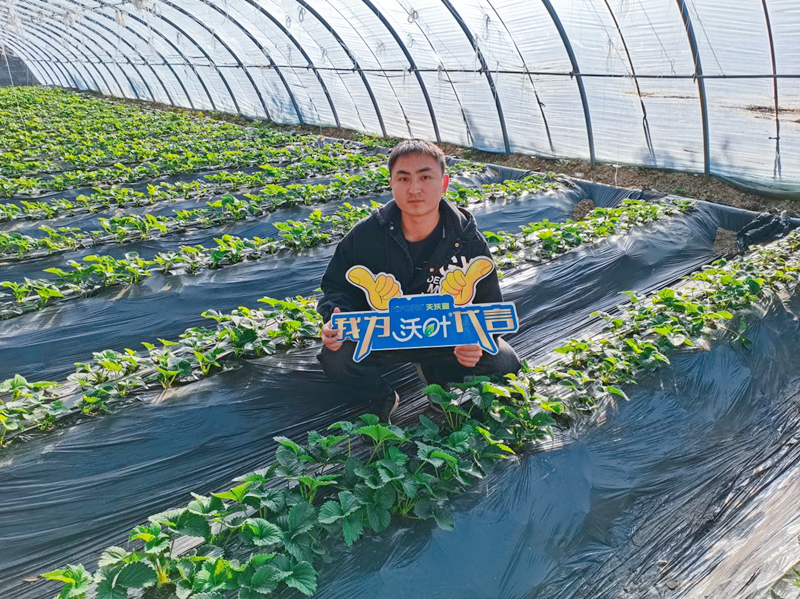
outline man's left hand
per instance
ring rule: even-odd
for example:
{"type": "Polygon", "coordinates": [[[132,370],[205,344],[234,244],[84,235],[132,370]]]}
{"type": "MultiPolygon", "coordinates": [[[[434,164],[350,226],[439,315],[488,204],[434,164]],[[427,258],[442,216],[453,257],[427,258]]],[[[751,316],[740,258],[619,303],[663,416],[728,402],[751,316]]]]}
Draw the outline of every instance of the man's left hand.
{"type": "Polygon", "coordinates": [[[478,363],[483,355],[483,351],[481,347],[477,345],[466,345],[464,346],[459,346],[455,348],[454,353],[460,365],[464,367],[471,368],[475,367],[478,363]]]}

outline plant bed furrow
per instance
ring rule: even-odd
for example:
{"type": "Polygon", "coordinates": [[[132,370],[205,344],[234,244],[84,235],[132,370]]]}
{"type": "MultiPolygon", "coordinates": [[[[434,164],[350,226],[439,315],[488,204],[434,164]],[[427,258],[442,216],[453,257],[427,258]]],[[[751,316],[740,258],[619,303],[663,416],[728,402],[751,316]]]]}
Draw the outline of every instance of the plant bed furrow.
{"type": "MultiPolygon", "coordinates": [[[[194,199],[198,200],[227,192],[241,193],[258,189],[257,197],[272,196],[293,197],[307,201],[326,201],[333,190],[343,198],[351,187],[354,194],[388,188],[388,171],[382,167],[375,170],[365,170],[362,174],[350,175],[341,172],[336,174],[331,184],[280,184],[312,174],[308,167],[300,165],[286,171],[286,167],[271,166],[254,173],[224,172],[206,175],[206,181],[200,181],[148,184],[145,192],[128,187],[113,186],[104,189],[96,188],[91,195],[78,195],[75,199],[57,198],[46,201],[36,201],[22,200],[19,205],[11,203],[0,205],[0,221],[27,220],[46,220],[88,213],[95,213],[113,208],[152,206],[159,203],[194,199]],[[372,178],[380,175],[383,183],[376,187],[372,178]]],[[[454,174],[477,172],[486,167],[478,164],[459,163],[448,169],[454,174]]],[[[554,177],[549,174],[544,176],[548,178],[554,177]]],[[[455,183],[456,190],[461,188],[455,183]]]]}
{"type": "MultiPolygon", "coordinates": [[[[349,166],[363,166],[386,160],[382,155],[368,155],[350,152],[341,144],[336,143],[320,148],[299,147],[295,152],[285,152],[281,150],[263,151],[260,157],[248,157],[239,162],[235,160],[220,162],[216,157],[204,165],[202,158],[190,159],[187,164],[159,166],[155,163],[141,163],[133,168],[119,163],[110,168],[91,171],[73,171],[44,180],[40,178],[22,177],[10,180],[0,176],[0,197],[21,199],[41,197],[56,192],[91,187],[102,189],[119,184],[130,184],[156,178],[177,175],[199,171],[230,167],[253,167],[276,159],[290,166],[282,167],[289,174],[292,166],[305,168],[307,173],[322,167],[321,172],[326,172],[325,167],[337,158],[329,156],[344,151],[343,157],[349,166]]],[[[215,175],[205,175],[205,179],[212,180],[215,175]]],[[[296,174],[291,178],[297,178],[296,174]]]]}

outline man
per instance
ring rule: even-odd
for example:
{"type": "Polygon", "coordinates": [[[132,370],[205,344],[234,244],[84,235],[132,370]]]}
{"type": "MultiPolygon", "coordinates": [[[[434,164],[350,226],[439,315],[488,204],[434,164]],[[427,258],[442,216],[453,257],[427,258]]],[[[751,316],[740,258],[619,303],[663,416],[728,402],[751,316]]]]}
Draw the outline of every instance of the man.
{"type": "Polygon", "coordinates": [[[390,184],[394,199],[354,227],[339,244],[322,280],[323,297],[317,307],[325,323],[322,329],[323,349],[318,357],[327,376],[355,397],[369,401],[373,412],[389,420],[399,402],[399,396],[381,376],[381,371],[392,364],[415,363],[421,379],[427,383],[461,382],[468,375],[502,374],[519,371],[520,363],[514,350],[502,339],[497,339],[498,355],[485,354],[478,345],[445,348],[372,352],[362,362],[354,363],[355,342],[340,340],[341,332],[331,326],[331,315],[342,311],[387,310],[389,299],[402,295],[444,293],[454,295],[456,304],[502,302],[497,275],[487,242],[478,230],[472,214],[441,197],[450,185],[443,152],[434,144],[420,140],[407,140],[398,144],[389,155],[390,184]]]}

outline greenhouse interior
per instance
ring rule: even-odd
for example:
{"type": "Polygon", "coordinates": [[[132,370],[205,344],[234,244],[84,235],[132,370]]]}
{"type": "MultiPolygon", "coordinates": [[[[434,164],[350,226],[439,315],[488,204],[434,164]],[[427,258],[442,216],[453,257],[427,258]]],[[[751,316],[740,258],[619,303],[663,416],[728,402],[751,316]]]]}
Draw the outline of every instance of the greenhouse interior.
{"type": "Polygon", "coordinates": [[[800,5],[791,0],[0,0],[0,599],[260,599],[264,597],[494,599],[800,599],[800,52],[800,5]]]}

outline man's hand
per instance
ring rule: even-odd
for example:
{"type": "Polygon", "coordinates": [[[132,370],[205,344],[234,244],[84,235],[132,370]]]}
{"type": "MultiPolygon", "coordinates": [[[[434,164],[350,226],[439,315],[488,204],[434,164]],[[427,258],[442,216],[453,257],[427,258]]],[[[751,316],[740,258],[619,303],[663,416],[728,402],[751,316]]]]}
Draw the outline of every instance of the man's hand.
{"type": "Polygon", "coordinates": [[[442,292],[452,295],[455,299],[455,305],[465,305],[472,301],[474,297],[476,288],[478,282],[490,274],[494,268],[494,263],[489,259],[481,256],[474,259],[465,271],[461,269],[455,269],[449,272],[444,278],[441,283],[441,288],[442,292]]]}
{"type": "Polygon", "coordinates": [[[481,347],[477,345],[466,345],[464,346],[459,346],[455,348],[454,353],[460,365],[464,367],[471,368],[475,367],[478,363],[483,355],[483,351],[481,347]]]}
{"type": "MultiPolygon", "coordinates": [[[[329,321],[322,326],[321,331],[322,342],[327,349],[334,352],[339,350],[342,346],[343,342],[341,338],[342,331],[333,327],[330,319],[329,321]]],[[[337,306],[332,313],[336,314],[342,312],[337,306]]]]}

